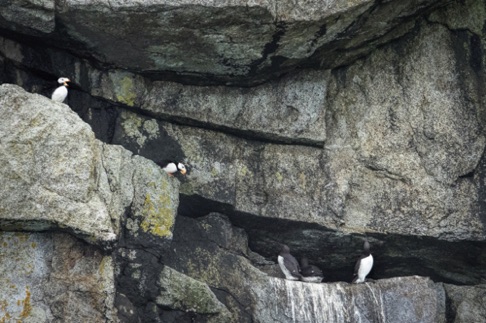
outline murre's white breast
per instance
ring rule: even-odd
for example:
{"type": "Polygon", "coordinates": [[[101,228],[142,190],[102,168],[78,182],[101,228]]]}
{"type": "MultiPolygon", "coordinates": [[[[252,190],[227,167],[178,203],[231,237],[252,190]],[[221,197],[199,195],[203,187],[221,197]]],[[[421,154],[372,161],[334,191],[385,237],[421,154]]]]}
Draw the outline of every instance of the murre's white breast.
{"type": "Polygon", "coordinates": [[[366,276],[370,273],[370,272],[373,266],[373,257],[370,253],[370,255],[360,260],[360,263],[358,271],[358,278],[356,281],[356,283],[366,282],[365,281],[366,276]]]}

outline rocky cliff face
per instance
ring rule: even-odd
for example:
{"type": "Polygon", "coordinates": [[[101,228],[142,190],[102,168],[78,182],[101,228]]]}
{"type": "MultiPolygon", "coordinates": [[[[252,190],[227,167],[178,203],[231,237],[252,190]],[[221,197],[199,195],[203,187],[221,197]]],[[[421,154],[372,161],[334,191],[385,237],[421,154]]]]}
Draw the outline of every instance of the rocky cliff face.
{"type": "Polygon", "coordinates": [[[0,84],[0,92],[0,210],[2,281],[0,315],[2,321],[78,322],[482,322],[486,314],[482,302],[486,283],[485,125],[485,40],[486,2],[478,0],[456,1],[170,1],[29,1],[6,1],[0,9],[0,84]],[[325,272],[325,284],[283,281],[275,261],[281,242],[288,244],[297,257],[305,255],[325,272]],[[377,282],[357,286],[348,284],[365,236],[370,242],[376,263],[371,275],[377,282]],[[48,98],[60,75],[73,80],[66,104],[55,103],[48,98]],[[189,169],[188,176],[169,177],[154,163],[167,159],[183,161],[189,169]]]}

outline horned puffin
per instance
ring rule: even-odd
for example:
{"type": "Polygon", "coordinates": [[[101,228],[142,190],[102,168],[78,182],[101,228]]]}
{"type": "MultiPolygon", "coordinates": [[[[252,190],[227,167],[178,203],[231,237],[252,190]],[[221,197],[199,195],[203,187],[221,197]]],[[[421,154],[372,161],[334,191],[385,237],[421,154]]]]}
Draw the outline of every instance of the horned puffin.
{"type": "Polygon", "coordinates": [[[354,273],[354,277],[352,283],[362,283],[366,281],[366,277],[370,272],[373,266],[373,257],[370,252],[370,246],[369,241],[365,240],[363,248],[363,252],[361,256],[356,263],[354,273]]]}
{"type": "Polygon", "coordinates": [[[187,171],[185,165],[179,162],[178,163],[171,161],[167,162],[163,162],[158,164],[164,169],[162,170],[166,171],[169,176],[174,176],[172,175],[178,172],[179,172],[183,175],[185,175],[187,171]]]}
{"type": "Polygon", "coordinates": [[[309,282],[320,283],[323,279],[324,277],[322,272],[318,267],[313,265],[309,265],[308,260],[309,259],[305,256],[301,258],[301,267],[302,281],[309,282]]]}
{"type": "Polygon", "coordinates": [[[290,250],[288,246],[284,244],[278,256],[278,261],[280,268],[284,274],[287,280],[299,280],[302,276],[300,272],[300,267],[298,262],[295,257],[290,254],[290,250]]]}
{"type": "Polygon", "coordinates": [[[68,89],[67,91],[68,84],[66,83],[71,81],[68,78],[62,77],[58,79],[58,83],[62,85],[55,89],[51,96],[51,99],[55,101],[63,103],[62,102],[64,101],[68,94],[68,89]]]}

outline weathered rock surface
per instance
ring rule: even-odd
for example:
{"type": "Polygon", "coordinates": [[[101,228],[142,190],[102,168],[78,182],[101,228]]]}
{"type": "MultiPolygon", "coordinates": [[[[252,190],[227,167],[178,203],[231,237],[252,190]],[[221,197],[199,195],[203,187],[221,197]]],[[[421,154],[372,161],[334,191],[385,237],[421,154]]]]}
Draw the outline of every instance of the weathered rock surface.
{"type": "Polygon", "coordinates": [[[0,10],[0,24],[3,26],[9,26],[9,29],[16,31],[21,31],[30,34],[48,34],[54,32],[55,28],[55,1],[51,0],[26,0],[20,1],[10,0],[2,1],[2,7],[0,10]]]}
{"type": "MultiPolygon", "coordinates": [[[[169,307],[175,310],[190,312],[195,312],[203,314],[218,314],[224,311],[227,316],[229,314],[224,306],[216,297],[207,285],[192,278],[176,271],[166,265],[161,273],[159,284],[164,287],[160,294],[156,299],[156,303],[161,306],[169,307]]],[[[219,317],[220,320],[224,318],[219,317]]]]}
{"type": "Polygon", "coordinates": [[[23,233],[0,232],[0,269],[2,273],[0,277],[0,322],[34,322],[38,323],[69,322],[114,322],[116,313],[113,305],[115,293],[114,263],[112,257],[67,234],[55,233],[23,233]]]}
{"type": "MultiPolygon", "coordinates": [[[[0,82],[15,82],[31,92],[50,95],[49,81],[63,75],[74,79],[67,104],[91,125],[102,144],[68,107],[4,84],[0,89],[0,177],[5,184],[0,190],[0,227],[5,230],[64,230],[93,243],[110,243],[116,292],[104,291],[94,297],[93,320],[98,321],[102,301],[106,305],[106,321],[137,322],[238,322],[337,321],[472,322],[484,317],[483,287],[443,285],[413,275],[428,276],[434,281],[458,284],[484,284],[486,275],[485,133],[484,66],[486,9],[483,1],[290,2],[184,1],[42,1],[6,2],[0,9],[0,82]],[[326,272],[326,285],[283,281],[274,260],[281,242],[289,244],[296,256],[306,255],[326,272]],[[370,240],[375,258],[374,284],[347,285],[364,236],[370,240]],[[169,180],[156,165],[142,157],[157,161],[167,158],[184,161],[189,167],[188,177],[169,180]],[[172,235],[180,179],[182,192],[179,215],[172,235]],[[216,211],[229,216],[215,215],[192,219],[216,211]],[[122,144],[129,151],[106,143],[122,144]]],[[[72,308],[68,301],[56,308],[38,299],[31,318],[42,321],[72,308]]],[[[29,309],[23,280],[10,299],[21,300],[7,309],[12,316],[29,309]]],[[[95,246],[85,246],[85,255],[95,254],[95,246]]],[[[95,280],[111,282],[92,274],[95,280]]]]}
{"type": "Polygon", "coordinates": [[[352,1],[308,1],[302,4],[291,1],[166,1],[162,0],[152,1],[80,1],[76,0],[62,1],[44,0],[17,2],[9,1],[0,9],[0,26],[5,34],[18,33],[45,39],[53,46],[76,51],[101,63],[158,77],[163,76],[195,82],[206,82],[210,81],[245,84],[258,83],[303,65],[326,67],[333,67],[347,63],[385,42],[402,35],[413,27],[412,17],[443,2],[437,0],[372,2],[368,0],[352,1]]]}
{"type": "Polygon", "coordinates": [[[467,323],[465,322],[478,323],[483,322],[486,317],[486,285],[478,285],[474,287],[449,285],[444,285],[447,296],[450,301],[449,305],[450,307],[450,318],[455,323],[467,323]]]}
{"type": "Polygon", "coordinates": [[[231,88],[220,86],[191,86],[170,82],[153,82],[125,73],[110,73],[102,76],[101,91],[97,88],[91,92],[95,95],[132,106],[136,106],[143,111],[158,118],[185,121],[206,128],[219,128],[224,131],[250,137],[262,137],[269,140],[322,146],[325,140],[326,86],[325,78],[329,72],[303,73],[297,76],[288,77],[251,88],[231,88]],[[132,100],[127,99],[128,95],[132,100]]]}
{"type": "Polygon", "coordinates": [[[120,218],[129,208],[134,217],[129,230],[148,232],[154,235],[170,238],[178,203],[178,182],[169,179],[166,173],[153,163],[139,156],[135,156],[121,147],[106,145],[95,139],[93,132],[68,106],[56,103],[42,96],[29,94],[17,86],[3,84],[0,88],[0,172],[3,184],[0,190],[0,226],[5,230],[28,230],[41,231],[54,228],[70,231],[90,241],[114,241],[120,230],[120,218]]]}
{"type": "MultiPolygon", "coordinates": [[[[284,219],[309,221],[328,227],[353,231],[390,232],[398,234],[429,236],[450,240],[485,239],[484,218],[479,195],[482,190],[482,161],[485,139],[481,126],[484,115],[481,92],[482,76],[477,73],[479,47],[473,34],[444,27],[447,21],[455,22],[448,10],[432,14],[430,19],[443,24],[417,20],[415,31],[395,44],[383,48],[349,67],[331,71],[303,72],[251,89],[235,88],[184,86],[170,82],[154,82],[131,73],[115,71],[107,73],[96,69],[88,62],[53,51],[26,46],[4,39],[2,47],[7,58],[21,65],[36,64],[36,56],[50,58],[54,66],[70,66],[75,78],[91,95],[136,108],[138,112],[176,123],[164,123],[118,111],[105,117],[110,126],[99,125],[100,111],[96,107],[84,113],[85,119],[98,129],[99,136],[104,137],[107,129],[113,129],[106,139],[154,160],[170,155],[185,159],[192,167],[190,180],[181,188],[186,195],[223,203],[235,211],[284,219]],[[291,142],[292,146],[278,144],[291,142]]],[[[96,104],[73,92],[70,106],[79,111],[87,110],[82,104],[96,104]]],[[[469,22],[470,30],[479,30],[480,18],[469,22]]],[[[472,1],[456,10],[476,6],[472,1]]]]}
{"type": "MultiPolygon", "coordinates": [[[[182,191],[189,196],[199,196],[228,205],[237,212],[317,223],[328,227],[354,231],[362,230],[412,235],[430,236],[448,240],[485,239],[484,218],[480,200],[483,155],[485,139],[481,124],[483,119],[482,96],[476,89],[483,83],[472,65],[463,65],[462,60],[471,60],[474,51],[462,50],[476,36],[454,33],[441,25],[424,22],[412,37],[408,37],[398,44],[381,49],[350,67],[337,70],[330,74],[321,73],[312,80],[327,90],[325,103],[326,123],[320,138],[325,139],[324,150],[311,147],[280,145],[248,140],[216,132],[160,122],[159,131],[166,133],[178,143],[187,161],[192,167],[188,182],[183,184],[182,191]]],[[[114,142],[126,145],[131,141],[124,129],[133,129],[126,124],[145,124],[149,119],[127,116],[128,112],[122,112],[114,142]]],[[[295,76],[284,81],[303,90],[302,76],[295,76]]],[[[152,146],[149,140],[137,147],[140,154],[149,154],[152,146]]],[[[305,106],[308,101],[302,99],[296,105],[305,106]]],[[[249,92],[247,102],[253,98],[253,92],[249,92]]],[[[145,103],[152,98],[148,93],[145,103]]]]}
{"type": "Polygon", "coordinates": [[[472,53],[467,51],[460,52],[456,48],[467,44],[472,36],[458,37],[441,25],[423,26],[417,37],[379,51],[349,68],[338,71],[329,88],[335,104],[330,109],[326,147],[329,173],[333,187],[329,199],[333,212],[340,215],[348,227],[365,227],[382,232],[399,232],[416,235],[428,235],[448,239],[485,239],[484,221],[478,213],[479,176],[475,176],[484,150],[485,139],[482,127],[482,95],[474,90],[482,81],[471,66],[463,66],[461,59],[468,59],[472,53]]]}
{"type": "MultiPolygon", "coordinates": [[[[325,122],[328,71],[321,71],[301,73],[296,76],[288,77],[252,88],[243,88],[216,86],[191,86],[165,81],[151,81],[136,74],[118,70],[104,72],[95,68],[87,61],[70,55],[66,56],[57,51],[31,45],[24,45],[0,36],[0,49],[10,61],[23,66],[40,68],[46,73],[51,73],[54,66],[64,66],[64,74],[69,75],[84,90],[89,92],[92,96],[139,109],[144,113],[162,119],[191,124],[205,128],[214,128],[246,137],[264,138],[271,141],[319,146],[324,144],[326,131],[325,122]],[[50,61],[49,67],[41,62],[50,61]]],[[[56,84],[39,86],[33,79],[25,77],[21,73],[12,71],[12,75],[29,90],[49,96],[56,84]]],[[[74,109],[86,109],[86,104],[92,105],[72,90],[67,101],[74,109]]]]}

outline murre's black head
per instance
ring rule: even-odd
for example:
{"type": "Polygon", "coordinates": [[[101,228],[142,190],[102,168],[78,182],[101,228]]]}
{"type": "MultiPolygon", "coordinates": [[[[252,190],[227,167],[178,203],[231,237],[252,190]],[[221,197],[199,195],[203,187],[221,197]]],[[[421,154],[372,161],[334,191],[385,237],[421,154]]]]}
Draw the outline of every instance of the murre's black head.
{"type": "Polygon", "coordinates": [[[369,255],[370,253],[370,245],[368,241],[369,240],[365,240],[364,244],[363,245],[363,254],[365,255],[369,255]]]}
{"type": "Polygon", "coordinates": [[[308,267],[309,265],[308,258],[304,256],[301,259],[301,267],[308,267]]]}
{"type": "Polygon", "coordinates": [[[369,240],[365,240],[363,248],[365,251],[369,251],[370,249],[370,245],[368,241],[369,240]]]}
{"type": "Polygon", "coordinates": [[[303,277],[302,280],[308,282],[321,282],[323,278],[323,274],[321,270],[316,266],[313,265],[309,265],[308,260],[309,259],[305,256],[301,258],[301,273],[303,277]]]}
{"type": "Polygon", "coordinates": [[[288,254],[290,253],[290,249],[287,245],[283,244],[282,247],[281,252],[280,250],[280,254],[288,254]]]}

